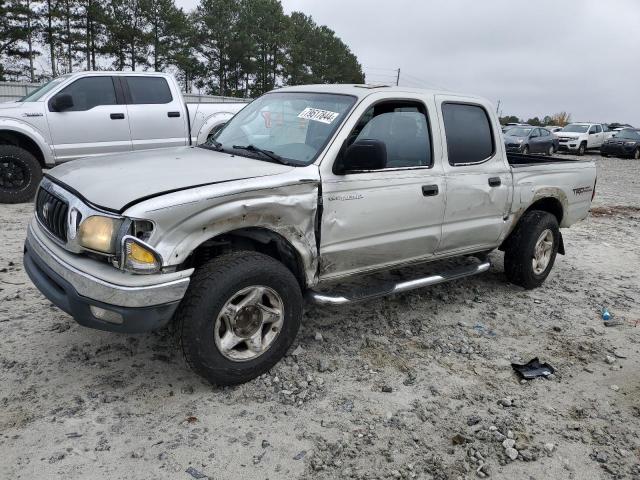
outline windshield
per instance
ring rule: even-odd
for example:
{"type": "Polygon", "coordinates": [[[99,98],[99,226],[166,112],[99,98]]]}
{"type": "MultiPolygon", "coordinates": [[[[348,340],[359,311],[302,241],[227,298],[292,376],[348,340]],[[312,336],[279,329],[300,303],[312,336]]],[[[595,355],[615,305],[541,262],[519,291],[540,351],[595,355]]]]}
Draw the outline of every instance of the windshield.
{"type": "Polygon", "coordinates": [[[509,129],[508,132],[507,132],[509,136],[522,137],[527,137],[531,131],[531,128],[526,128],[516,127],[509,129]]]}
{"type": "Polygon", "coordinates": [[[21,102],[33,102],[37,101],[44,95],[60,84],[67,79],[68,75],[63,75],[52,80],[46,83],[24,97],[19,100],[21,102]]]}
{"type": "Polygon", "coordinates": [[[569,124],[571,125],[569,125],[565,126],[561,131],[565,132],[582,133],[586,133],[589,127],[588,125],[569,124]]]}
{"type": "Polygon", "coordinates": [[[616,138],[621,139],[635,140],[638,141],[640,140],[640,132],[630,129],[625,129],[616,133],[616,138]]]}
{"type": "Polygon", "coordinates": [[[243,109],[226,124],[223,129],[208,142],[208,146],[214,145],[217,149],[239,155],[268,160],[280,157],[285,161],[295,165],[306,165],[312,163],[327,143],[337,128],[344,120],[347,113],[355,102],[355,98],[347,95],[296,92],[280,93],[267,93],[257,99],[243,109]],[[273,155],[260,154],[259,150],[265,151],[273,155]]]}

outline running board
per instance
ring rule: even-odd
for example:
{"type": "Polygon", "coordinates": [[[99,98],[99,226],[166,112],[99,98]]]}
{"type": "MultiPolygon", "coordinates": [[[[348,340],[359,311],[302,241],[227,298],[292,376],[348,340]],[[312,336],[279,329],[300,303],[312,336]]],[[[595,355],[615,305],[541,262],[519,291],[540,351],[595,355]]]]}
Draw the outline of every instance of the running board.
{"type": "Polygon", "coordinates": [[[484,259],[478,264],[456,268],[442,273],[420,278],[413,279],[395,284],[386,284],[380,288],[353,292],[352,296],[332,295],[328,295],[310,289],[307,293],[307,298],[312,302],[319,305],[343,305],[404,292],[441,283],[447,282],[486,272],[491,266],[489,259],[484,259]]]}

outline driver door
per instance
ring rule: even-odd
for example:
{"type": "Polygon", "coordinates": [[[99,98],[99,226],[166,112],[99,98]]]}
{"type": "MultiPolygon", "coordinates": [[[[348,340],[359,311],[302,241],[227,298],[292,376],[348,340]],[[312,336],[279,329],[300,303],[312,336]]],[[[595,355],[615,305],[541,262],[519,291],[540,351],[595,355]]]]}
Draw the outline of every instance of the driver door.
{"type": "Polygon", "coordinates": [[[425,99],[412,98],[360,106],[356,124],[348,128],[347,145],[362,139],[380,140],[386,144],[387,160],[383,169],[365,171],[354,171],[341,174],[323,170],[322,215],[320,254],[321,280],[330,279],[414,261],[434,255],[440,240],[445,204],[445,185],[441,164],[433,159],[441,153],[431,140],[431,125],[428,118],[433,105],[425,99]]]}
{"type": "Polygon", "coordinates": [[[102,76],[81,77],[63,88],[47,102],[46,114],[56,159],[59,163],[80,157],[131,151],[132,145],[126,106],[120,95],[117,95],[112,76],[102,76]],[[74,104],[63,111],[55,111],[52,105],[54,96],[64,94],[70,95],[74,104]]]}

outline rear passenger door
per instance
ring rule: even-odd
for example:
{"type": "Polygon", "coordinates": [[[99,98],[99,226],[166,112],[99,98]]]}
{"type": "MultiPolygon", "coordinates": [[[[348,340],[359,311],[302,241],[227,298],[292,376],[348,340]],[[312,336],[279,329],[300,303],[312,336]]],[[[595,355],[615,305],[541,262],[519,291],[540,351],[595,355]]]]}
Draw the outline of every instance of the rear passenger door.
{"type": "Polygon", "coordinates": [[[184,113],[185,109],[180,96],[173,93],[166,78],[160,76],[128,75],[120,77],[127,102],[127,107],[131,132],[132,145],[134,150],[179,146],[188,144],[187,118],[184,113]]]}
{"type": "Polygon", "coordinates": [[[494,248],[503,230],[511,188],[512,178],[504,156],[501,143],[497,141],[498,124],[493,122],[488,112],[489,105],[478,103],[474,100],[462,101],[457,97],[442,96],[436,96],[436,103],[444,127],[441,138],[446,151],[443,162],[446,186],[446,205],[440,245],[437,251],[439,255],[479,251],[494,248]]]}
{"type": "Polygon", "coordinates": [[[531,132],[529,137],[530,153],[542,153],[542,146],[541,144],[542,140],[539,128],[534,128],[531,132]]]}

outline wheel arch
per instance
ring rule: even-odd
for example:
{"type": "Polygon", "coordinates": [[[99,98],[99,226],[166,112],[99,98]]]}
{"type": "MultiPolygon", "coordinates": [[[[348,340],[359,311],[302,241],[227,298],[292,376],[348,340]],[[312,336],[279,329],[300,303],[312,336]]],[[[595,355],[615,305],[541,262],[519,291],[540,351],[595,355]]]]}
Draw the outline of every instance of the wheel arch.
{"type": "Polygon", "coordinates": [[[233,117],[234,113],[230,112],[223,111],[214,113],[205,118],[201,126],[197,127],[196,144],[198,145],[203,143],[206,141],[209,134],[213,129],[221,124],[223,124],[233,117]]]}
{"type": "Polygon", "coordinates": [[[37,131],[31,129],[26,127],[22,129],[20,125],[4,124],[0,126],[0,145],[13,145],[24,149],[34,155],[42,167],[53,166],[54,162],[50,147],[37,131]]]}
{"type": "MultiPolygon", "coordinates": [[[[514,224],[511,230],[498,249],[503,251],[507,248],[508,244],[511,240],[513,234],[524,217],[528,212],[536,210],[549,213],[555,217],[560,227],[565,215],[565,209],[561,201],[556,196],[545,196],[534,201],[525,209],[514,224]]],[[[565,252],[562,234],[560,231],[560,239],[558,253],[563,254],[563,256],[565,252]]]]}
{"type": "Polygon", "coordinates": [[[265,254],[281,262],[294,274],[302,289],[307,288],[308,280],[304,261],[298,249],[284,236],[279,233],[264,227],[244,227],[218,234],[204,241],[194,248],[190,255],[182,266],[196,268],[212,258],[227,252],[244,250],[255,251],[265,254]]]}

